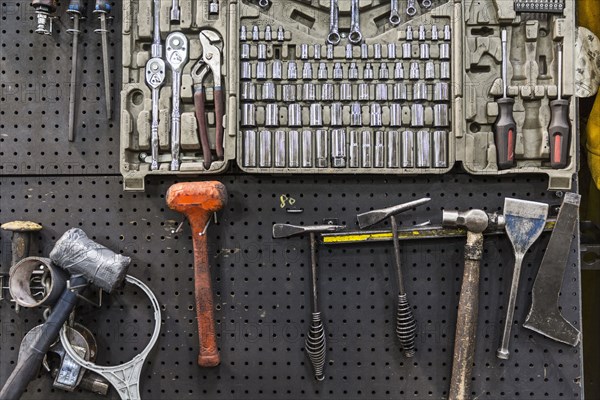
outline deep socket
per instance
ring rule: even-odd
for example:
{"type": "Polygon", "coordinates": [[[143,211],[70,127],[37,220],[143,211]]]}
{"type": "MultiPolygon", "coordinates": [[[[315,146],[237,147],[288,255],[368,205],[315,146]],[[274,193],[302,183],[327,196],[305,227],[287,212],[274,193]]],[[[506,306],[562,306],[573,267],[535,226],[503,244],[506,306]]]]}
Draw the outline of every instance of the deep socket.
{"type": "Polygon", "coordinates": [[[304,43],[300,45],[300,59],[303,60],[307,60],[309,56],[308,44],[304,43]]]}
{"type": "Polygon", "coordinates": [[[380,60],[382,57],[382,48],[380,43],[375,43],[373,44],[374,54],[373,59],[378,60],[380,60]]]}
{"type": "Polygon", "coordinates": [[[435,78],[435,65],[433,61],[427,61],[425,65],[425,79],[428,80],[434,80],[435,78]]]}
{"type": "Polygon", "coordinates": [[[371,131],[366,131],[366,130],[362,132],[361,138],[362,140],[361,152],[362,168],[372,168],[372,155],[371,136],[371,131]]]}
{"type": "Polygon", "coordinates": [[[331,83],[323,83],[321,87],[321,100],[324,101],[333,101],[334,99],[334,85],[331,83]]]}
{"type": "Polygon", "coordinates": [[[414,168],[415,164],[415,155],[414,132],[412,131],[402,131],[402,141],[401,168],[414,168]]]}
{"type": "Polygon", "coordinates": [[[383,125],[382,120],[382,112],[381,105],[377,103],[372,103],[370,107],[370,126],[373,127],[380,127],[383,125]]]}
{"type": "Polygon", "coordinates": [[[293,130],[288,132],[288,154],[289,160],[288,167],[292,168],[296,168],[300,166],[300,132],[293,130]]]}
{"type": "Polygon", "coordinates": [[[240,96],[242,101],[255,101],[256,99],[256,86],[254,82],[251,82],[246,81],[242,82],[241,92],[240,96]]]}
{"type": "Polygon", "coordinates": [[[272,164],[271,143],[271,131],[265,130],[261,130],[259,133],[259,167],[264,168],[270,168],[272,164]]]}
{"type": "Polygon", "coordinates": [[[375,140],[373,162],[373,167],[378,168],[383,168],[385,165],[385,154],[384,131],[375,131],[374,136],[375,134],[375,140]]]}
{"type": "Polygon", "coordinates": [[[297,73],[298,73],[297,65],[295,61],[292,60],[288,62],[287,80],[296,80],[298,75],[297,73]]]}
{"type": "Polygon", "coordinates": [[[416,135],[416,168],[429,168],[431,165],[431,155],[430,136],[430,132],[425,130],[419,130],[416,135]]]}
{"type": "Polygon", "coordinates": [[[344,125],[343,120],[343,108],[342,103],[338,102],[336,102],[331,104],[330,113],[330,125],[333,126],[342,126],[344,125]]]}
{"type": "Polygon", "coordinates": [[[393,98],[394,100],[405,101],[408,99],[408,89],[406,84],[401,82],[398,82],[393,85],[393,98]]]}
{"type": "Polygon", "coordinates": [[[329,164],[328,136],[328,130],[321,129],[316,131],[316,167],[321,168],[327,168],[329,164]]]}
{"type": "Polygon", "coordinates": [[[310,102],[311,102],[316,100],[316,87],[314,83],[310,82],[305,82],[302,86],[302,97],[303,101],[310,102]]]}
{"type": "Polygon", "coordinates": [[[282,100],[285,102],[293,102],[297,101],[296,91],[297,93],[296,85],[292,84],[285,84],[283,85],[282,86],[282,100]]]}
{"type": "Polygon", "coordinates": [[[265,61],[258,61],[256,64],[256,79],[259,80],[266,80],[267,78],[267,65],[265,61]]]}
{"type": "Polygon", "coordinates": [[[402,44],[402,58],[406,60],[411,59],[412,57],[412,45],[410,42],[406,42],[402,44]]]}
{"type": "Polygon", "coordinates": [[[440,79],[445,80],[450,80],[451,76],[451,70],[450,63],[447,61],[442,61],[440,64],[440,79]]]}
{"type": "Polygon", "coordinates": [[[281,60],[273,60],[272,65],[272,79],[275,80],[279,80],[283,79],[283,64],[281,60]]]}
{"type": "Polygon", "coordinates": [[[449,127],[449,112],[447,104],[435,104],[433,109],[434,119],[434,127],[449,127]]]}
{"type": "Polygon", "coordinates": [[[260,60],[266,60],[267,58],[267,47],[265,43],[259,43],[257,46],[257,59],[260,60]]]}
{"type": "Polygon", "coordinates": [[[323,126],[322,107],[323,106],[319,103],[310,103],[310,110],[309,125],[312,127],[319,127],[323,126]]]}
{"type": "Polygon", "coordinates": [[[387,151],[387,164],[388,168],[399,168],[399,159],[398,155],[399,151],[400,140],[399,132],[395,131],[390,131],[386,133],[388,137],[387,144],[388,142],[387,151]]]}
{"type": "Polygon", "coordinates": [[[334,129],[331,133],[331,138],[332,166],[335,168],[344,168],[346,165],[346,133],[344,129],[334,129]]]}
{"type": "Polygon", "coordinates": [[[246,61],[242,61],[241,63],[240,70],[240,79],[243,80],[251,80],[252,78],[252,65],[250,62],[246,61]]]}
{"type": "Polygon", "coordinates": [[[243,167],[256,167],[256,143],[257,145],[256,136],[256,131],[251,130],[243,131],[243,146],[244,150],[243,161],[243,167]]]}
{"type": "Polygon", "coordinates": [[[448,135],[446,131],[433,131],[433,167],[438,168],[448,168],[448,135]]]}
{"type": "Polygon", "coordinates": [[[449,89],[449,84],[446,82],[436,82],[434,86],[433,93],[433,101],[436,102],[443,102],[448,101],[450,100],[449,89]]]}
{"type": "Polygon", "coordinates": [[[250,57],[250,45],[247,43],[243,43],[242,45],[241,43],[240,59],[244,60],[248,60],[250,57]]]}
{"type": "Polygon", "coordinates": [[[360,103],[352,103],[351,105],[350,122],[350,126],[357,127],[363,126],[362,125],[362,107],[360,103]]]}
{"type": "Polygon", "coordinates": [[[428,98],[428,91],[427,84],[424,82],[420,81],[413,84],[413,96],[412,100],[415,101],[426,101],[428,98]]]}
{"type": "Polygon", "coordinates": [[[286,132],[282,130],[276,130],[274,136],[275,143],[274,148],[274,166],[278,168],[282,168],[286,166],[286,132]]]}
{"type": "Polygon", "coordinates": [[[395,127],[400,127],[402,123],[402,107],[400,104],[396,103],[392,103],[390,106],[390,126],[395,127]]]}
{"type": "Polygon", "coordinates": [[[288,125],[291,127],[299,127],[303,126],[302,121],[302,108],[300,104],[296,103],[293,103],[288,106],[288,125]]]}
{"type": "Polygon", "coordinates": [[[255,104],[251,103],[242,103],[241,124],[242,127],[252,127],[256,126],[255,116],[256,112],[255,104]]]}
{"type": "Polygon", "coordinates": [[[348,166],[351,168],[355,168],[359,167],[360,163],[359,156],[359,132],[354,130],[349,133],[350,138],[348,160],[348,166]]]}
{"type": "Polygon", "coordinates": [[[411,106],[411,126],[414,127],[423,127],[424,125],[424,108],[423,104],[413,103],[411,106]]]}
{"type": "Polygon", "coordinates": [[[308,168],[312,167],[313,163],[313,135],[312,131],[308,130],[304,130],[302,133],[302,168],[308,168]]]}
{"type": "Polygon", "coordinates": [[[268,102],[275,101],[277,100],[275,84],[272,82],[265,82],[262,86],[262,95],[261,99],[268,102]]]}
{"type": "Polygon", "coordinates": [[[396,59],[396,44],[394,43],[388,43],[387,48],[387,57],[389,60],[393,60],[396,59]]]}
{"type": "Polygon", "coordinates": [[[352,86],[349,82],[344,82],[339,84],[340,97],[340,101],[351,101],[352,99],[352,86]]]}
{"type": "Polygon", "coordinates": [[[388,85],[385,83],[377,83],[375,89],[375,100],[378,101],[387,101],[388,99],[388,85]]]}
{"type": "Polygon", "coordinates": [[[370,99],[370,85],[366,83],[359,83],[358,88],[358,100],[361,101],[369,101],[370,99]]]}

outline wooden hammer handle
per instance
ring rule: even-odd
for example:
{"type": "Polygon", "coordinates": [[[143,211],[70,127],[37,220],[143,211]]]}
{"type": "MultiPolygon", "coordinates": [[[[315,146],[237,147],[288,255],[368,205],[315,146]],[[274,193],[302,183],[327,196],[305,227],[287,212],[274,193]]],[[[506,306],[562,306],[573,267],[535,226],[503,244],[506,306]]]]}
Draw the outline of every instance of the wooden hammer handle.
{"type": "Polygon", "coordinates": [[[475,354],[478,316],[479,294],[480,262],[483,250],[483,234],[468,232],[465,248],[465,261],[463,278],[458,308],[451,380],[448,400],[466,400],[470,398],[471,392],[472,371],[475,354]]]}
{"type": "Polygon", "coordinates": [[[220,359],[216,339],[213,306],[213,296],[211,284],[210,266],[208,256],[207,236],[204,231],[207,222],[210,217],[206,220],[203,218],[190,218],[190,224],[192,229],[194,256],[194,267],[195,297],[199,339],[200,348],[199,351],[198,364],[203,367],[211,367],[219,365],[220,359]]]}

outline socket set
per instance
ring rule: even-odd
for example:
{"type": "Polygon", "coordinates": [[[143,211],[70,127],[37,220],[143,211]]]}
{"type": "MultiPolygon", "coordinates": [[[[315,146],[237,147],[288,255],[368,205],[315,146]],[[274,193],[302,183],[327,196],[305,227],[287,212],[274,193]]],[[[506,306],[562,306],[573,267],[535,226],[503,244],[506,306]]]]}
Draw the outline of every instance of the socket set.
{"type": "Polygon", "coordinates": [[[173,0],[157,0],[160,17],[157,41],[151,3],[132,0],[124,2],[123,48],[124,78],[121,103],[121,166],[125,190],[144,190],[144,176],[169,174],[192,175],[224,173],[234,161],[246,173],[442,174],[459,165],[469,173],[487,175],[541,173],[549,176],[549,189],[568,190],[577,167],[575,155],[576,102],[574,98],[574,69],[575,25],[573,4],[559,0],[471,1],[421,0],[277,0],[203,1],[179,0],[180,23],[172,23],[173,0]],[[157,42],[165,46],[179,33],[188,41],[187,56],[176,75],[166,56],[153,65],[157,42]],[[208,59],[220,61],[218,74],[208,59]],[[151,68],[165,73],[159,80],[151,68]]]}
{"type": "MultiPolygon", "coordinates": [[[[272,34],[273,28],[268,24],[261,32],[258,26],[241,26],[240,75],[240,127],[242,131],[242,166],[246,169],[311,168],[372,168],[392,170],[422,168],[448,168],[448,132],[450,128],[451,25],[415,25],[408,25],[404,32],[404,43],[347,44],[341,48],[331,44],[303,43],[298,46],[277,40],[272,34]],[[280,59],[281,54],[287,54],[287,60],[280,59]]],[[[283,28],[278,27],[279,37],[285,39],[283,28]]]]}

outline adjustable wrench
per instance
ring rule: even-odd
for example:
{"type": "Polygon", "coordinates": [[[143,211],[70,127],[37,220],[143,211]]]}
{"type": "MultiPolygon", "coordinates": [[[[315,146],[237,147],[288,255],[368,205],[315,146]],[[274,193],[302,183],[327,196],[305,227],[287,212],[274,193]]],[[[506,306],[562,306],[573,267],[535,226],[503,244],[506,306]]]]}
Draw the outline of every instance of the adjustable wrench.
{"type": "Polygon", "coordinates": [[[359,4],[359,0],[351,0],[351,22],[350,31],[348,35],[348,39],[350,43],[355,44],[359,44],[362,40],[362,34],[360,30],[360,17],[359,4]]]}
{"type": "Polygon", "coordinates": [[[327,37],[327,43],[333,45],[338,45],[341,39],[339,32],[339,13],[338,0],[330,0],[330,29],[329,33],[327,37]]]}
{"type": "Polygon", "coordinates": [[[152,155],[151,170],[158,170],[159,141],[159,136],[158,132],[159,126],[159,106],[160,88],[164,82],[166,73],[165,70],[165,63],[161,58],[155,57],[147,61],[145,73],[147,85],[152,89],[152,114],[151,137],[151,149],[152,155]]]}
{"type": "Polygon", "coordinates": [[[400,24],[400,17],[399,13],[398,0],[391,0],[391,10],[390,14],[389,21],[391,25],[396,26],[400,24]]]}
{"type": "Polygon", "coordinates": [[[171,127],[171,151],[172,155],[171,170],[179,170],[180,160],[179,162],[181,127],[180,96],[182,71],[188,59],[188,40],[184,34],[180,32],[173,32],[166,38],[166,60],[172,72],[172,104],[171,127]]]}

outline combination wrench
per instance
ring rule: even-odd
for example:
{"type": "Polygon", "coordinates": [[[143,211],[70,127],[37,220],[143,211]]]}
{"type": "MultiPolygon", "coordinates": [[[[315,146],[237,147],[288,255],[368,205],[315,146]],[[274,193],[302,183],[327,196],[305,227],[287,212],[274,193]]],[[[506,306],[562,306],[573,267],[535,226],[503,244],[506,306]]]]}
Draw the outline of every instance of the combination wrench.
{"type": "Polygon", "coordinates": [[[327,37],[327,43],[333,45],[338,45],[341,39],[339,32],[339,13],[338,0],[330,0],[330,29],[329,33],[327,37]]]}
{"type": "Polygon", "coordinates": [[[360,17],[359,4],[359,0],[351,0],[351,22],[350,31],[348,37],[349,42],[355,45],[360,43],[362,40],[362,34],[360,30],[360,17]]]}
{"type": "Polygon", "coordinates": [[[172,72],[172,104],[171,127],[171,151],[172,155],[171,168],[174,171],[179,170],[179,163],[181,127],[180,97],[182,70],[188,59],[188,41],[185,35],[180,32],[173,32],[166,38],[166,60],[172,72]]]}
{"type": "Polygon", "coordinates": [[[407,5],[406,14],[411,17],[415,16],[417,12],[416,5],[416,0],[408,0],[407,3],[407,5]]]}
{"type": "Polygon", "coordinates": [[[391,10],[390,14],[389,21],[391,25],[396,26],[400,24],[400,17],[398,4],[398,0],[391,0],[391,10]]]}

